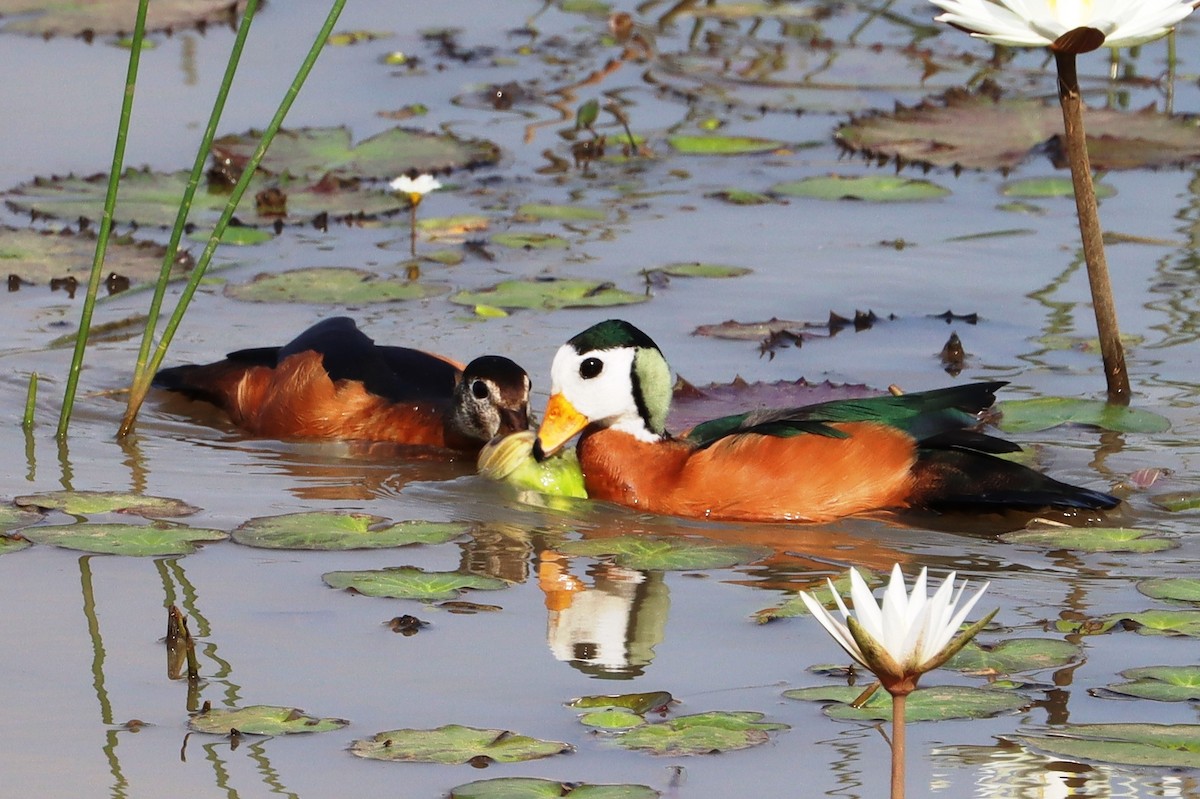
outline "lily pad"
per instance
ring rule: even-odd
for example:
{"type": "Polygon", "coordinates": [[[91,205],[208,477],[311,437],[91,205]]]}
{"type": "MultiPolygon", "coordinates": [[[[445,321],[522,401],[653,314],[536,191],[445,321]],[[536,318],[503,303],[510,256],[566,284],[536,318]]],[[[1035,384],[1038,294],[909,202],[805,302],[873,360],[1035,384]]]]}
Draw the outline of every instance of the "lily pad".
{"type": "MultiPolygon", "coordinates": [[[[760,625],[780,619],[812,615],[800,595],[794,595],[778,606],[755,611],[754,618],[760,625]]],[[[823,581],[808,592],[822,604],[831,607],[834,602],[834,591],[841,597],[849,596],[851,588],[851,579],[847,571],[833,580],[834,590],[829,588],[828,582],[823,581]]],[[[859,569],[859,573],[869,587],[873,589],[883,584],[883,579],[878,575],[866,569],[859,569]]]]}
{"type": "MultiPolygon", "coordinates": [[[[76,233],[68,231],[56,232],[0,226],[0,258],[5,274],[15,275],[24,282],[46,286],[56,279],[74,278],[80,287],[86,286],[96,245],[95,235],[90,232],[76,233]]],[[[109,241],[105,264],[105,270],[127,280],[129,285],[144,285],[158,280],[166,248],[158,244],[134,240],[127,236],[114,236],[109,241]]],[[[184,271],[180,268],[173,277],[183,277],[184,271]]]]}
{"type": "Polygon", "coordinates": [[[224,531],[158,523],[147,525],[121,524],[103,524],[82,522],[66,525],[41,526],[24,529],[21,533],[32,542],[92,553],[150,557],[191,554],[199,543],[224,540],[229,536],[224,531]]]}
{"type": "Polygon", "coordinates": [[[1017,673],[1059,667],[1075,662],[1084,656],[1081,646],[1063,640],[1042,638],[1018,638],[1006,640],[987,647],[972,640],[945,664],[946,668],[975,674],[998,675],[1009,675],[1017,673]]]}
{"type": "MultiPolygon", "coordinates": [[[[301,177],[260,175],[253,178],[238,207],[237,216],[242,225],[308,222],[322,214],[336,220],[376,217],[397,213],[406,207],[406,203],[389,191],[361,188],[357,182],[317,182],[301,177]],[[269,213],[259,214],[255,198],[267,191],[278,195],[269,213]]],[[[59,219],[99,219],[103,209],[108,179],[107,173],[83,177],[40,178],[4,193],[5,204],[16,211],[59,219]]],[[[187,172],[160,173],[143,170],[127,170],[121,177],[119,200],[114,213],[116,221],[144,226],[170,227],[174,222],[189,176],[187,172]]],[[[228,201],[228,189],[223,186],[209,186],[196,192],[189,221],[202,228],[213,225],[228,201]]]]}
{"type": "Polygon", "coordinates": [[[1200,666],[1153,666],[1130,669],[1120,672],[1129,681],[1107,686],[1107,691],[1126,696],[1157,701],[1177,702],[1186,701],[1200,701],[1200,666]]]}
{"type": "Polygon", "coordinates": [[[775,203],[776,199],[767,194],[739,189],[731,188],[711,193],[709,196],[734,205],[763,205],[775,203]]]}
{"type": "MultiPolygon", "coordinates": [[[[438,134],[398,127],[391,128],[355,144],[348,127],[283,129],[276,135],[259,168],[272,174],[315,179],[329,176],[343,180],[363,178],[390,179],[409,172],[432,173],[490,165],[498,162],[500,151],[494,143],[480,140],[464,140],[445,133],[438,134]]],[[[246,134],[229,135],[216,139],[212,146],[212,158],[222,167],[238,175],[258,145],[261,133],[252,131],[246,134]]]]}
{"type": "Polygon", "coordinates": [[[667,721],[643,725],[628,731],[613,740],[623,748],[649,752],[653,754],[675,756],[707,754],[732,751],[766,743],[769,739],[769,732],[791,729],[787,724],[761,721],[765,714],[746,711],[716,711],[677,717],[667,721]]]}
{"type": "Polygon", "coordinates": [[[1151,500],[1154,504],[1169,511],[1176,512],[1196,509],[1200,508],[1200,492],[1177,492],[1154,496],[1151,500]]]}
{"type": "MultiPolygon", "coordinates": [[[[1010,691],[959,686],[937,686],[916,690],[907,697],[905,719],[910,722],[971,718],[985,718],[1015,711],[1029,704],[1031,700],[1027,697],[1010,691]]],[[[888,721],[892,719],[891,696],[879,689],[860,709],[851,705],[863,692],[862,686],[839,685],[802,688],[785,691],[783,696],[793,699],[831,703],[823,710],[829,717],[842,720],[888,721]]]]}
{"type": "Polygon", "coordinates": [[[416,567],[404,566],[375,570],[327,572],[322,576],[323,581],[332,588],[353,590],[368,596],[436,601],[456,598],[466,590],[498,590],[507,587],[508,583],[496,578],[452,572],[427,572],[416,567]]]}
{"type": "Polygon", "coordinates": [[[450,792],[450,799],[563,799],[567,797],[574,799],[654,799],[662,794],[648,786],[633,784],[595,784],[571,782],[566,783],[536,778],[510,778],[506,777],[477,781],[454,787],[450,792]]]}
{"type": "Polygon", "coordinates": [[[0,506],[0,532],[15,530],[27,526],[43,519],[43,514],[6,506],[0,506]]]}
{"type": "Polygon", "coordinates": [[[1153,578],[1138,582],[1136,587],[1139,592],[1151,598],[1190,602],[1195,603],[1200,602],[1200,579],[1194,578],[1153,578]]]}
{"type": "Polygon", "coordinates": [[[441,295],[448,291],[448,287],[438,284],[394,278],[387,278],[359,269],[332,267],[315,267],[272,274],[259,274],[247,283],[225,285],[225,295],[235,299],[253,302],[280,302],[354,305],[422,299],[441,295]]]}
{"type": "Polygon", "coordinates": [[[311,511],[251,519],[233,531],[232,538],[237,543],[257,547],[279,549],[322,550],[326,551],[394,547],[416,544],[442,544],[472,530],[471,524],[444,522],[409,521],[393,523],[382,517],[361,513],[311,511]]]}
{"type": "Polygon", "coordinates": [[[198,508],[176,499],[117,492],[93,491],[56,491],[15,497],[13,501],[19,507],[61,511],[70,515],[81,516],[113,512],[133,514],[151,518],[175,517],[190,515],[197,512],[198,508]]]}
{"type": "Polygon", "coordinates": [[[639,715],[669,706],[674,700],[671,694],[665,691],[648,692],[614,695],[591,695],[580,697],[566,704],[571,708],[593,710],[608,709],[622,709],[639,715]]]}
{"type": "Polygon", "coordinates": [[[531,760],[571,751],[572,747],[566,743],[536,739],[505,730],[476,728],[458,725],[447,725],[434,729],[399,729],[382,732],[368,739],[355,740],[350,747],[351,753],[359,757],[377,760],[458,764],[473,762],[518,762],[531,760]]]}
{"type": "MultiPolygon", "coordinates": [[[[1008,182],[1001,187],[1001,194],[1006,197],[1012,197],[1030,199],[1055,198],[1074,198],[1074,187],[1071,179],[1067,177],[1035,177],[1008,182]]],[[[1094,189],[1098,200],[1114,196],[1117,192],[1110,184],[1096,183],[1094,189]]]]}
{"type": "Polygon", "coordinates": [[[1124,626],[1133,628],[1141,635],[1175,635],[1193,637],[1200,637],[1200,610],[1150,610],[1137,613],[1122,613],[1112,614],[1109,619],[1124,626]]]}
{"type": "Polygon", "coordinates": [[[18,535],[9,536],[7,535],[0,535],[0,555],[8,554],[25,549],[31,546],[31,542],[22,536],[18,535]]]}
{"type": "MultiPolygon", "coordinates": [[[[132,33],[133,14],[128,4],[119,0],[77,0],[65,3],[47,3],[42,0],[0,0],[0,31],[45,37],[60,36],[106,36],[132,33]]],[[[234,24],[245,5],[244,0],[156,0],[146,9],[146,32],[172,31],[209,25],[234,24]]]]}
{"type": "Polygon", "coordinates": [[[530,232],[526,233],[518,232],[508,232],[494,235],[489,239],[492,243],[514,249],[564,249],[569,247],[570,243],[562,237],[554,234],[530,232]]]}
{"type": "Polygon", "coordinates": [[[496,441],[490,442],[481,449],[478,459],[478,467],[480,474],[491,479],[505,482],[519,490],[532,491],[554,496],[583,498],[587,496],[581,469],[574,449],[569,449],[539,462],[533,455],[533,446],[536,436],[533,431],[519,431],[496,441]]]}
{"type": "Polygon", "coordinates": [[[310,716],[295,708],[264,705],[254,705],[249,707],[230,709],[211,709],[194,716],[188,722],[189,728],[196,732],[219,734],[228,734],[236,729],[238,733],[275,736],[288,734],[324,732],[340,729],[350,724],[347,720],[336,718],[322,718],[310,716]]]}
{"type": "Polygon", "coordinates": [[[782,141],[746,136],[730,136],[711,134],[709,135],[677,135],[668,137],[668,144],[679,153],[687,155],[741,155],[771,152],[786,147],[782,141]]]}
{"type": "Polygon", "coordinates": [[[628,730],[648,723],[642,716],[627,710],[612,709],[589,712],[580,717],[580,722],[586,726],[604,730],[628,730]]]}
{"type": "Polygon", "coordinates": [[[878,202],[911,201],[921,201],[939,199],[949,195],[951,191],[928,180],[908,179],[892,175],[876,175],[854,176],[828,175],[775,184],[770,190],[772,194],[828,200],[858,200],[878,202]]]}
{"type": "Polygon", "coordinates": [[[1200,769],[1200,725],[1183,724],[1110,723],[1106,724],[1073,724],[1050,730],[1043,734],[1025,734],[1014,737],[1022,743],[1058,756],[1072,759],[1144,767],[1200,769]]]}
{"type": "Polygon", "coordinates": [[[751,274],[753,270],[745,267],[741,267],[699,262],[691,262],[687,263],[675,263],[643,271],[643,274],[660,273],[672,277],[730,278],[751,274]]]}
{"type": "Polygon", "coordinates": [[[694,570],[727,568],[744,563],[752,563],[771,554],[770,548],[746,545],[740,546],[691,536],[665,537],[638,535],[627,535],[608,538],[599,538],[564,542],[555,548],[560,552],[567,555],[597,557],[611,557],[616,563],[627,568],[646,571],[659,570],[694,570]]]}
{"type": "Polygon", "coordinates": [[[1000,535],[1001,540],[1011,543],[1026,544],[1047,549],[1089,552],[1158,552],[1178,547],[1178,542],[1151,531],[1129,528],[1091,527],[1056,527],[1051,527],[1016,531],[1000,535]]]}
{"type": "Polygon", "coordinates": [[[572,307],[600,307],[635,304],[644,302],[650,298],[644,294],[636,294],[618,289],[611,283],[582,280],[550,278],[552,279],[509,280],[479,291],[460,291],[449,298],[452,303],[469,306],[483,305],[509,309],[515,308],[549,310],[572,307]]]}
{"type": "MultiPolygon", "coordinates": [[[[1013,170],[1050,139],[1060,149],[1063,121],[1060,104],[1024,98],[1000,98],[954,89],[935,99],[923,101],[918,106],[858,118],[836,131],[839,143],[874,158],[946,167],[1013,170]]],[[[1115,109],[1093,108],[1087,110],[1088,151],[1093,168],[1103,171],[1181,165],[1200,160],[1196,121],[1147,109],[1139,112],[1124,112],[1115,109]]]]}
{"type": "Polygon", "coordinates": [[[571,222],[601,221],[607,219],[607,213],[601,209],[575,205],[561,205],[528,203],[519,206],[516,212],[518,219],[524,219],[571,222]]]}

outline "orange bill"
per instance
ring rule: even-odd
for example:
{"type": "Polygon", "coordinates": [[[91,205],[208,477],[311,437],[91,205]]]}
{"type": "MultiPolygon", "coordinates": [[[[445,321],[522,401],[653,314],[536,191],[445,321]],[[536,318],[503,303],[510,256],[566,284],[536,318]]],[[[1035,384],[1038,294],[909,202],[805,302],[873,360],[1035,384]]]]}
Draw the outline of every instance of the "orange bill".
{"type": "Polygon", "coordinates": [[[546,455],[553,454],[587,426],[589,420],[575,409],[569,401],[561,394],[554,394],[549,399],[542,422],[537,434],[537,448],[546,455]]]}

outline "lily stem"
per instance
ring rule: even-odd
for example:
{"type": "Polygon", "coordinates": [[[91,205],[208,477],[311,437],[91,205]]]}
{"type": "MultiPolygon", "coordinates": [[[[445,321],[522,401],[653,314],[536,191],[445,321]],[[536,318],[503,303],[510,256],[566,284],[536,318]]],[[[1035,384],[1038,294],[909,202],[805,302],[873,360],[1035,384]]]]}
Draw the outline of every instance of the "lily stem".
{"type": "Polygon", "coordinates": [[[1128,405],[1130,400],[1130,385],[1118,325],[1101,230],[1089,156],[1087,151],[1083,117],[1083,106],[1076,68],[1076,56],[1072,53],[1055,51],[1058,76],[1058,91],[1063,114],[1067,155],[1071,171],[1084,256],[1097,326],[1107,387],[1108,401],[1113,404],[1128,405]]]}
{"type": "Polygon", "coordinates": [[[892,694],[893,732],[891,742],[892,755],[891,774],[891,799],[904,799],[905,791],[904,779],[905,773],[905,756],[906,734],[905,730],[906,694],[892,694]]]}

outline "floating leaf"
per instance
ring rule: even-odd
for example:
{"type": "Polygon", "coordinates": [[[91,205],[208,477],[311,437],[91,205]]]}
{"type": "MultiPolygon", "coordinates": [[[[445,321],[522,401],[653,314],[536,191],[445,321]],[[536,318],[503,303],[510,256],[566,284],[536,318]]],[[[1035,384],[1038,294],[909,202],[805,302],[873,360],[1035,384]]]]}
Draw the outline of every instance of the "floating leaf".
{"type": "MultiPolygon", "coordinates": [[[[259,168],[274,175],[306,176],[311,179],[332,177],[344,180],[363,178],[388,180],[409,172],[432,173],[495,164],[499,158],[499,148],[493,143],[480,140],[464,140],[445,133],[438,134],[398,127],[394,127],[354,144],[348,126],[323,128],[307,128],[279,131],[262,161],[259,168]]],[[[261,133],[252,131],[246,134],[229,135],[216,139],[211,147],[214,161],[228,165],[238,175],[258,144],[261,133]]]]}
{"type": "Polygon", "coordinates": [[[16,535],[12,536],[0,535],[0,555],[8,554],[25,549],[31,546],[31,542],[22,536],[16,535]]]}
{"type": "Polygon", "coordinates": [[[1137,582],[1136,587],[1139,592],[1154,599],[1161,599],[1191,602],[1200,602],[1200,579],[1194,578],[1153,578],[1137,582]]]}
{"type": "MultiPolygon", "coordinates": [[[[802,598],[797,594],[778,606],[759,610],[754,615],[755,620],[760,624],[791,617],[811,615],[802,598]]],[[[851,579],[848,572],[842,574],[832,581],[834,589],[830,589],[828,581],[823,581],[808,592],[824,605],[831,606],[834,602],[834,590],[840,596],[849,596],[851,587],[851,579]]],[[[873,589],[883,584],[883,579],[877,574],[865,569],[859,568],[859,573],[869,587],[873,589]]]]}
{"type": "Polygon", "coordinates": [[[1110,723],[1106,724],[1072,724],[1050,730],[1041,735],[1027,734],[1015,736],[1022,743],[1058,756],[1073,759],[1143,767],[1200,769],[1200,725],[1181,724],[1110,723]]]}
{"type": "Polygon", "coordinates": [[[446,725],[435,729],[397,729],[379,733],[369,739],[354,740],[350,748],[351,753],[359,757],[377,760],[461,764],[481,759],[498,762],[518,762],[542,758],[572,750],[571,745],[561,742],[541,740],[499,729],[482,729],[457,725],[446,725]]]}
{"type": "Polygon", "coordinates": [[[368,596],[410,599],[429,601],[453,599],[466,590],[497,590],[507,587],[507,582],[496,578],[452,572],[427,572],[416,567],[404,566],[375,570],[353,571],[335,571],[326,573],[321,577],[328,586],[339,589],[350,589],[368,596]]]}
{"type": "Polygon", "coordinates": [[[1134,629],[1140,634],[1149,635],[1179,635],[1191,637],[1200,637],[1200,610],[1151,610],[1138,613],[1122,613],[1112,614],[1108,619],[1134,629]]]}
{"type": "Polygon", "coordinates": [[[519,232],[510,232],[493,235],[490,239],[491,243],[515,249],[564,249],[570,246],[569,242],[562,237],[554,234],[529,232],[525,233],[519,232]]]}
{"type": "Polygon", "coordinates": [[[247,283],[226,285],[225,294],[234,299],[255,302],[283,302],[357,305],[429,298],[448,292],[447,286],[417,281],[385,278],[363,270],[334,267],[316,267],[288,271],[276,274],[259,274],[247,283]]]}
{"type": "MultiPolygon", "coordinates": [[[[43,37],[62,36],[107,36],[131,33],[133,20],[128,6],[119,2],[93,2],[47,3],[40,0],[5,0],[0,6],[0,13],[4,18],[3,31],[43,37]]],[[[147,8],[145,26],[147,32],[172,31],[207,25],[233,25],[245,5],[244,0],[157,0],[147,8]]]]}
{"type": "Polygon", "coordinates": [[[643,725],[647,721],[640,715],[626,710],[615,709],[590,712],[580,717],[580,721],[584,726],[608,730],[626,730],[643,725]]]}
{"type": "Polygon", "coordinates": [[[1121,695],[1157,701],[1177,702],[1186,701],[1200,701],[1200,666],[1153,666],[1130,669],[1120,672],[1129,682],[1109,685],[1106,690],[1121,695]]]}
{"type": "Polygon", "coordinates": [[[987,647],[972,640],[945,664],[945,668],[978,674],[1003,675],[1059,667],[1075,662],[1083,657],[1082,648],[1070,642],[1056,639],[1036,638],[1019,638],[1006,640],[987,647]]]}
{"type": "Polygon", "coordinates": [[[644,271],[643,274],[658,272],[672,277],[730,278],[750,274],[754,271],[749,268],[708,263],[695,262],[676,263],[644,271]]]}
{"type": "Polygon", "coordinates": [[[82,523],[25,528],[22,534],[33,542],[92,553],[150,557],[188,554],[194,552],[198,543],[225,540],[229,534],[219,530],[170,525],[159,523],[148,525],[82,523]]]}
{"type": "Polygon", "coordinates": [[[573,799],[654,799],[661,794],[648,786],[633,784],[593,784],[572,782],[564,783],[543,779],[527,778],[499,778],[477,781],[451,788],[450,799],[562,799],[567,796],[573,799]]]}
{"type": "Polygon", "coordinates": [[[276,549],[337,550],[395,547],[417,544],[440,544],[454,539],[473,528],[470,524],[445,522],[407,521],[392,523],[382,517],[361,513],[311,511],[250,519],[232,532],[234,542],[251,546],[276,549]]]}
{"type": "MultiPolygon", "coordinates": [[[[846,147],[863,152],[876,159],[889,159],[946,167],[1013,170],[1049,140],[1060,146],[1063,124],[1060,104],[1025,98],[1000,98],[954,89],[938,98],[924,101],[917,106],[858,118],[836,131],[838,141],[846,147]]],[[[1172,116],[1150,109],[1131,113],[1109,108],[1092,108],[1087,111],[1088,150],[1093,167],[1100,171],[1180,165],[1200,159],[1195,120],[1172,116]]]]}
{"type": "Polygon", "coordinates": [[[315,717],[304,714],[300,709],[266,705],[254,705],[242,708],[226,709],[214,708],[193,716],[188,723],[189,728],[196,732],[219,734],[228,734],[235,729],[238,733],[275,736],[288,734],[325,732],[343,728],[350,723],[344,719],[315,717]]]}
{"type": "Polygon", "coordinates": [[[773,194],[829,200],[843,200],[847,199],[879,202],[932,200],[950,195],[948,189],[926,180],[908,179],[891,175],[846,176],[830,175],[813,177],[774,185],[770,190],[773,194]]]}
{"type": "Polygon", "coordinates": [[[580,709],[596,710],[603,709],[623,709],[636,714],[644,714],[648,712],[669,706],[674,700],[671,694],[665,691],[648,692],[616,695],[592,695],[580,697],[566,704],[570,707],[580,709]]]}
{"type": "Polygon", "coordinates": [[[1153,503],[1169,511],[1176,512],[1196,509],[1200,508],[1200,492],[1178,492],[1158,495],[1150,499],[1153,503]]]}
{"type": "MultiPolygon", "coordinates": [[[[1001,191],[1002,196],[1032,199],[1047,198],[1074,198],[1074,187],[1070,177],[1041,177],[1012,181],[1003,185],[1001,191]]],[[[1117,192],[1111,185],[1102,183],[1095,183],[1095,192],[1098,199],[1102,199],[1114,196],[1117,192]]]]}
{"type": "Polygon", "coordinates": [[[0,531],[12,531],[39,521],[43,518],[42,514],[7,506],[0,506],[0,531]]]}
{"type": "Polygon", "coordinates": [[[478,458],[478,472],[490,479],[506,482],[519,490],[530,490],[554,496],[586,498],[583,475],[574,449],[569,449],[540,461],[533,456],[533,446],[536,436],[533,431],[519,431],[497,441],[493,440],[483,447],[478,458]]]}
{"type": "MultiPolygon", "coordinates": [[[[25,283],[48,285],[54,280],[74,278],[81,288],[86,285],[90,274],[90,266],[96,247],[95,235],[90,232],[77,233],[13,228],[0,226],[0,260],[5,275],[15,275],[25,283]]],[[[153,283],[158,279],[166,248],[156,243],[135,240],[126,236],[115,236],[110,239],[104,266],[110,275],[116,275],[128,281],[124,287],[153,283]]],[[[185,274],[180,267],[172,276],[178,278],[185,274]]]]}
{"type": "Polygon", "coordinates": [[[716,711],[677,717],[663,722],[648,724],[633,729],[613,740],[623,748],[673,756],[717,753],[747,748],[767,742],[769,732],[790,729],[789,725],[771,722],[762,722],[763,713],[743,711],[716,711]]]}
{"type": "MultiPolygon", "coordinates": [[[[1010,691],[959,686],[935,686],[918,689],[907,697],[905,719],[910,722],[971,718],[984,718],[1015,711],[1029,704],[1029,698],[1010,691]]],[[[839,685],[794,689],[783,692],[785,697],[797,700],[830,702],[824,711],[829,717],[842,720],[877,720],[890,721],[892,717],[891,697],[884,690],[876,691],[860,709],[851,705],[863,692],[862,686],[839,685]]]]}
{"type": "Polygon", "coordinates": [[[549,310],[571,307],[597,307],[634,304],[644,302],[649,298],[644,294],[635,294],[617,289],[610,283],[568,279],[534,279],[530,280],[510,280],[476,292],[461,291],[449,298],[452,303],[471,306],[484,305],[511,309],[516,308],[549,310]]]}
{"type": "Polygon", "coordinates": [[[1156,552],[1171,549],[1178,546],[1178,542],[1151,531],[1129,528],[1089,527],[1054,527],[1023,530],[1002,534],[1000,539],[1009,543],[1025,544],[1047,549],[1061,549],[1086,552],[1156,552]]]}
{"type": "Polygon", "coordinates": [[[742,136],[715,135],[679,135],[667,137],[669,145],[679,153],[687,155],[739,155],[771,152],[786,147],[782,141],[742,136]]]}
{"type": "Polygon", "coordinates": [[[775,198],[762,193],[731,188],[712,193],[709,196],[734,205],[764,205],[776,202],[775,198]]]}
{"type": "Polygon", "coordinates": [[[610,537],[565,542],[556,547],[561,554],[594,557],[612,557],[615,562],[627,568],[638,570],[695,570],[728,568],[739,564],[755,562],[769,555],[771,550],[765,547],[733,545],[692,536],[664,537],[638,535],[610,537]]]}
{"type": "Polygon", "coordinates": [[[607,214],[604,210],[575,205],[559,205],[530,203],[519,206],[516,212],[517,217],[526,219],[571,222],[600,221],[607,219],[607,214]]]}
{"type": "Polygon", "coordinates": [[[127,513],[153,518],[173,517],[189,515],[197,512],[198,508],[176,499],[117,492],[93,491],[55,491],[15,497],[13,501],[17,506],[45,510],[58,510],[71,515],[80,516],[113,512],[127,513]]]}

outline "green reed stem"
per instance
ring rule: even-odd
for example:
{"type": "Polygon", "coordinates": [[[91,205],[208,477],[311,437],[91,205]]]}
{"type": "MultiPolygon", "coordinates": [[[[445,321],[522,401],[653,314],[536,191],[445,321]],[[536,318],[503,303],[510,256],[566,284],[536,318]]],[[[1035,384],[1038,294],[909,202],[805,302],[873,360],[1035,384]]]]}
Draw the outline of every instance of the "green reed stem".
{"type": "Polygon", "coordinates": [[[22,426],[24,430],[28,431],[32,429],[34,421],[34,415],[36,402],[38,381],[39,377],[37,372],[33,372],[30,376],[22,421],[22,426]]]}
{"type": "Polygon", "coordinates": [[[138,382],[131,391],[130,404],[119,431],[122,436],[130,431],[141,403],[148,391],[150,382],[164,360],[166,352],[201,281],[226,228],[269,146],[280,127],[330,35],[345,4],[345,0],[334,0],[327,18],[269,124],[264,131],[257,147],[247,162],[239,179],[233,188],[224,209],[191,273],[178,302],[151,357],[137,375],[138,382]]]}
{"type": "Polygon", "coordinates": [[[149,0],[139,0],[127,71],[126,82],[104,207],[98,232],[96,248],[82,308],[72,361],[70,367],[56,435],[60,441],[65,439],[74,403],[99,286],[114,214],[120,177],[122,171],[142,46],[145,32],[145,22],[149,0]]]}
{"type": "Polygon", "coordinates": [[[146,369],[163,300],[178,253],[180,243],[197,188],[204,171],[223,109],[241,58],[245,42],[257,10],[258,0],[248,0],[230,53],[228,62],[181,201],[151,301],[127,403],[127,408],[119,432],[120,437],[128,433],[149,390],[153,372],[146,369]]]}

